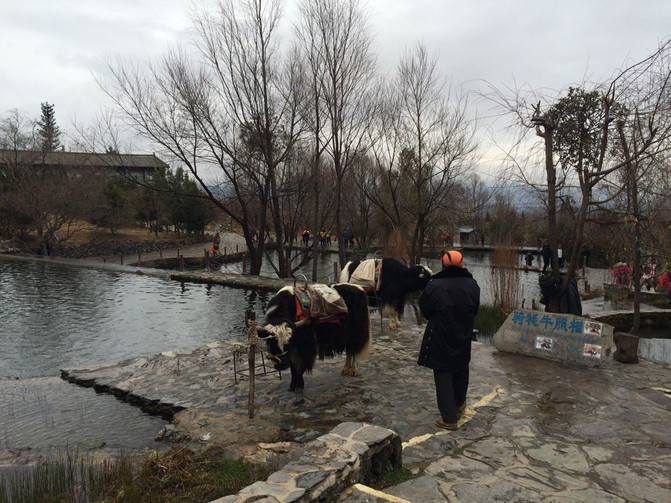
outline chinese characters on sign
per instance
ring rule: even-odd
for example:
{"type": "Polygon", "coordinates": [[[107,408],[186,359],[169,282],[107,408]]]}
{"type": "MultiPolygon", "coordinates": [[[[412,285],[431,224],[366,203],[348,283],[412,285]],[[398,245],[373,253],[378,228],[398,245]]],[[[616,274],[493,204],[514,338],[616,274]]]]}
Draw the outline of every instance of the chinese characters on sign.
{"type": "Polygon", "coordinates": [[[515,331],[519,333],[519,344],[527,345],[538,350],[550,352],[565,352],[583,356],[589,358],[601,358],[602,344],[601,339],[603,331],[602,323],[580,319],[561,314],[530,311],[515,311],[512,315],[512,323],[515,331]]]}

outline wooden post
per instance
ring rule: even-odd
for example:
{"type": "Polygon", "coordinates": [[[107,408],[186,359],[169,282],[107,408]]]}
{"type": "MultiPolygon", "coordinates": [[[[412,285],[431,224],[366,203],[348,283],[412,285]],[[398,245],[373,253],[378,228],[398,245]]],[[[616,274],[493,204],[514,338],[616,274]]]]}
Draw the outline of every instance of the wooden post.
{"type": "Polygon", "coordinates": [[[248,407],[248,418],[254,418],[255,381],[255,357],[258,339],[257,330],[257,323],[255,319],[255,312],[251,311],[249,314],[249,332],[248,336],[249,342],[248,358],[249,372],[249,384],[248,407]]]}
{"type": "Polygon", "coordinates": [[[335,260],[333,264],[334,278],[333,283],[337,283],[338,281],[338,262],[336,261],[335,260]]]}
{"type": "Polygon", "coordinates": [[[621,332],[615,332],[613,336],[613,340],[616,346],[616,350],[613,355],[613,359],[622,363],[639,363],[638,355],[639,337],[632,334],[621,332]]]}
{"type": "Polygon", "coordinates": [[[292,279],[293,276],[292,271],[292,263],[291,258],[287,258],[286,262],[287,264],[287,277],[288,279],[292,279]]]}
{"type": "Polygon", "coordinates": [[[243,275],[247,274],[246,267],[246,254],[243,254],[242,257],[242,273],[243,275]]]}
{"type": "Polygon", "coordinates": [[[210,271],[210,267],[209,254],[207,249],[204,250],[204,255],[205,269],[208,271],[210,271]]]}
{"type": "Polygon", "coordinates": [[[142,262],[141,257],[141,253],[138,253],[138,265],[141,265],[142,262]]]}
{"type": "Polygon", "coordinates": [[[183,255],[179,255],[179,271],[182,272],[184,271],[184,257],[183,255]]]}

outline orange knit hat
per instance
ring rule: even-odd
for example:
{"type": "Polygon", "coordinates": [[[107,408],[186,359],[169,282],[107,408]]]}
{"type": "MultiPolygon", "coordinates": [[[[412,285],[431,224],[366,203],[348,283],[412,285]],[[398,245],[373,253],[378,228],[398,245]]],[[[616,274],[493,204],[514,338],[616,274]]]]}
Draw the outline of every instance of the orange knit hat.
{"type": "Polygon", "coordinates": [[[442,257],[442,263],[443,267],[454,266],[463,267],[463,258],[462,254],[458,251],[454,250],[451,250],[444,253],[442,257]]]}

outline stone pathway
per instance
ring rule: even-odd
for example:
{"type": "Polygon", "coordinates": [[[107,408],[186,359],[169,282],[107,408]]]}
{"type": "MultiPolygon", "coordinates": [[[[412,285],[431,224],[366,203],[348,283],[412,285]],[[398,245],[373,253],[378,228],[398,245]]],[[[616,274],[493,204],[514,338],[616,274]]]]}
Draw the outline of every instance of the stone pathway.
{"type": "MultiPolygon", "coordinates": [[[[287,379],[280,380],[276,371],[256,378],[255,418],[248,418],[248,380],[241,375],[235,385],[233,354],[236,341],[223,341],[186,353],[167,353],[92,369],[67,370],[64,375],[73,381],[98,387],[150,407],[183,407],[162,438],[223,448],[227,454],[280,463],[293,459],[301,446],[344,422],[362,422],[394,430],[403,440],[403,464],[415,478],[380,492],[356,484],[341,495],[345,502],[411,501],[416,502],[546,501],[671,502],[671,429],[671,371],[669,366],[642,362],[635,366],[610,361],[599,368],[587,368],[501,352],[481,343],[474,344],[468,410],[461,429],[452,433],[434,427],[437,412],[431,371],[415,365],[423,327],[407,327],[395,333],[374,326],[374,345],[368,360],[361,363],[359,378],[340,376],[343,357],[318,362],[312,375],[307,376],[304,394],[289,393],[287,379]]],[[[247,355],[240,355],[240,364],[247,361],[247,355]]]]}

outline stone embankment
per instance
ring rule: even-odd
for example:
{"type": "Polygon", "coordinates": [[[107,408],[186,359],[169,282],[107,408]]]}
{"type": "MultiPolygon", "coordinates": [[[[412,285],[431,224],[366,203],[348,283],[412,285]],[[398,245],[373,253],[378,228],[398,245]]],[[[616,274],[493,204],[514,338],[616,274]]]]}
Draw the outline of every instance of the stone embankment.
{"type": "Polygon", "coordinates": [[[331,501],[357,483],[368,484],[377,483],[389,470],[401,468],[401,440],[393,431],[364,423],[341,423],[328,433],[308,443],[301,451],[300,457],[284,466],[265,481],[259,481],[243,489],[237,494],[219,498],[211,503],[244,503],[262,500],[267,502],[316,501],[331,501]]]}

